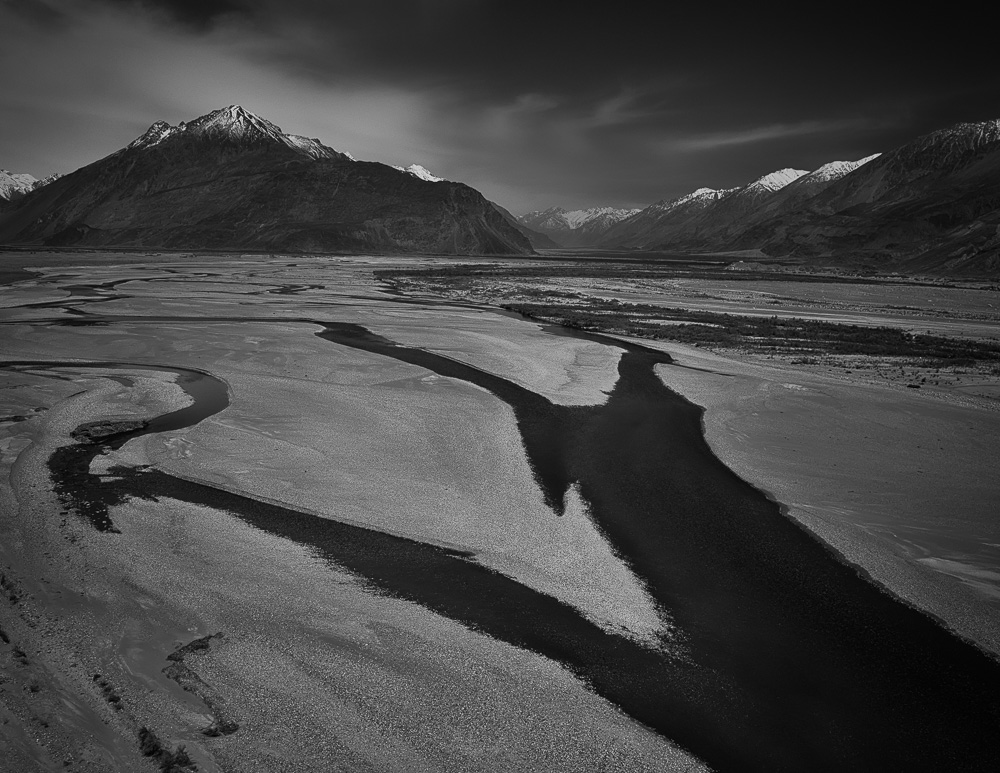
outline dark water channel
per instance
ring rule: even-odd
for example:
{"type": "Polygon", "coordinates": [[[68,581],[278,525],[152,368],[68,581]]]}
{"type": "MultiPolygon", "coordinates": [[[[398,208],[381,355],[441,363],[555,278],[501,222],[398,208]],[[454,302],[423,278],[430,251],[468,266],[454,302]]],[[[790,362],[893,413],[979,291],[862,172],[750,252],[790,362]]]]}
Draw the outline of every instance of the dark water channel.
{"type": "MultiPolygon", "coordinates": [[[[127,496],[170,497],[225,509],[257,527],[314,548],[385,593],[410,600],[486,634],[559,661],[623,711],[694,753],[717,771],[1000,771],[1000,664],[868,581],[717,460],[702,437],[701,410],[664,387],[654,366],[671,361],[664,353],[591,335],[586,337],[622,347],[618,382],[602,406],[559,406],[517,384],[440,355],[396,344],[355,324],[324,324],[319,336],[332,343],[382,355],[480,386],[511,406],[544,498],[559,513],[569,484],[577,482],[603,532],[674,620],[680,637],[661,652],[597,627],[567,605],[487,569],[453,551],[266,504],[150,470],[119,470],[120,480],[108,483],[64,474],[72,456],[51,459],[54,476],[65,492],[109,506],[127,496]]],[[[209,397],[197,397],[202,409],[129,434],[176,429],[209,414],[209,397]]]]}
{"type": "MultiPolygon", "coordinates": [[[[58,448],[48,460],[56,492],[69,501],[78,513],[88,518],[94,527],[101,531],[115,531],[114,526],[108,512],[111,505],[120,504],[130,492],[117,481],[108,481],[90,473],[91,463],[96,456],[120,448],[131,439],[152,433],[172,431],[195,425],[204,419],[225,409],[229,403],[228,387],[224,382],[204,372],[189,369],[134,363],[106,362],[0,361],[0,368],[44,374],[52,377],[67,378],[53,371],[136,370],[164,372],[176,375],[176,382],[194,402],[186,407],[152,418],[138,426],[58,448]]],[[[132,385],[132,378],[118,376],[105,376],[126,386],[132,385]]]]}

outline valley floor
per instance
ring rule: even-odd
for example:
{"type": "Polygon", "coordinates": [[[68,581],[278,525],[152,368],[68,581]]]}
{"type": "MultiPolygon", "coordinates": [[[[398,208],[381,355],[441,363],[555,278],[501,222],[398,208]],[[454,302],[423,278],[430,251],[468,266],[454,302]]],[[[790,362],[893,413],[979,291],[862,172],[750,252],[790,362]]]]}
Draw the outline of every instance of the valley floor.
{"type": "MultiPolygon", "coordinates": [[[[554,335],[552,329],[495,307],[553,292],[645,304],[885,325],[988,344],[1000,338],[1000,292],[974,287],[684,278],[638,282],[553,277],[462,288],[380,282],[372,272],[448,267],[452,259],[26,252],[0,254],[10,280],[0,296],[0,512],[0,715],[0,754],[11,770],[153,770],[184,746],[194,768],[207,771],[358,770],[700,770],[705,763],[602,698],[556,661],[488,636],[378,587],[302,543],[284,539],[219,509],[177,499],[124,497],[107,510],[116,531],[98,532],[53,485],[49,459],[85,422],[149,418],[192,403],[177,377],[155,366],[208,372],[228,384],[230,406],[193,426],[136,438],[95,458],[89,473],[112,487],[123,468],[151,469],[258,501],[472,556],[475,563],[573,609],[588,623],[640,646],[671,644],[671,617],[593,519],[578,489],[570,488],[563,517],[553,517],[525,454],[513,409],[480,387],[357,348],[337,347],[318,337],[324,323],[361,325],[378,336],[495,374],[557,406],[600,406],[617,381],[620,349],[599,342],[554,335]],[[159,752],[139,743],[144,728],[161,739],[159,752]]],[[[882,586],[991,654],[1000,656],[1000,522],[995,511],[1000,453],[1000,373],[987,362],[948,368],[900,358],[763,352],[624,337],[673,356],[655,372],[666,386],[702,407],[710,448],[738,475],[782,504],[789,515],[882,586]]]]}

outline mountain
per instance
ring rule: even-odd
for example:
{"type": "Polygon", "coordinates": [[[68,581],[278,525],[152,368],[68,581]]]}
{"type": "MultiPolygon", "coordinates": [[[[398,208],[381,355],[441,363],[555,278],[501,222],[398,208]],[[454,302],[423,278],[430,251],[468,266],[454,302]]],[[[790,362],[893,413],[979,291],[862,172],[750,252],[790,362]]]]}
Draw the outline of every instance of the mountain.
{"type": "Polygon", "coordinates": [[[962,274],[1000,274],[1000,120],[966,123],[928,134],[862,165],[831,183],[796,209],[779,214],[747,229],[735,242],[738,248],[752,244],[773,255],[821,256],[882,267],[962,274]]]}
{"type": "Polygon", "coordinates": [[[383,164],[354,160],[349,154],[327,147],[318,140],[285,133],[274,124],[234,105],[176,126],[160,121],[123,149],[25,195],[0,216],[0,243],[59,245],[309,251],[427,252],[457,254],[530,254],[529,241],[482,195],[466,185],[445,181],[433,182],[383,164]]]}
{"type": "Polygon", "coordinates": [[[834,161],[812,172],[784,168],[731,191],[716,191],[704,188],[674,200],[658,202],[607,230],[601,246],[697,252],[758,249],[771,256],[791,256],[809,260],[886,270],[1000,277],[1000,119],[978,123],[965,123],[927,134],[894,150],[855,161],[834,161]]]}
{"type": "Polygon", "coordinates": [[[843,177],[876,158],[881,154],[874,154],[857,161],[838,161],[830,162],[813,171],[799,177],[778,190],[757,208],[748,222],[760,222],[783,212],[795,210],[843,177]]]}
{"type": "Polygon", "coordinates": [[[431,182],[440,182],[444,181],[444,178],[437,177],[424,167],[415,163],[406,168],[395,166],[393,168],[406,172],[420,179],[431,182]]]}
{"type": "Polygon", "coordinates": [[[609,228],[601,240],[603,244],[616,247],[645,248],[669,238],[671,234],[688,232],[695,229],[695,225],[704,212],[737,189],[716,190],[708,188],[700,188],[693,192],[671,200],[661,200],[609,228]]]}
{"type": "Polygon", "coordinates": [[[55,174],[39,180],[29,174],[21,173],[13,173],[6,170],[0,169],[0,211],[33,190],[41,187],[57,179],[60,175],[55,174]]]}
{"type": "Polygon", "coordinates": [[[508,210],[495,203],[494,205],[503,216],[508,223],[525,237],[529,242],[533,249],[558,249],[560,246],[547,235],[526,226],[508,210]]]}
{"type": "Polygon", "coordinates": [[[32,190],[39,181],[30,174],[14,173],[0,169],[0,199],[10,201],[19,198],[32,190]]]}
{"type": "Polygon", "coordinates": [[[686,250],[723,249],[733,235],[741,230],[742,224],[780,191],[809,173],[804,170],[786,168],[764,175],[741,187],[723,190],[703,188],[671,201],[654,204],[608,231],[602,241],[605,246],[686,250]]]}
{"type": "Polygon", "coordinates": [[[593,246],[597,244],[608,230],[617,223],[641,211],[637,209],[621,209],[604,207],[567,211],[560,207],[553,207],[548,209],[526,213],[516,219],[527,228],[547,236],[560,246],[567,247],[593,246]]]}
{"type": "Polygon", "coordinates": [[[724,247],[734,234],[740,231],[744,222],[751,219],[777,197],[779,193],[791,184],[810,173],[805,170],[785,168],[765,175],[720,197],[695,221],[693,230],[675,235],[671,241],[675,244],[682,243],[693,247],[702,246],[706,248],[724,247]]]}

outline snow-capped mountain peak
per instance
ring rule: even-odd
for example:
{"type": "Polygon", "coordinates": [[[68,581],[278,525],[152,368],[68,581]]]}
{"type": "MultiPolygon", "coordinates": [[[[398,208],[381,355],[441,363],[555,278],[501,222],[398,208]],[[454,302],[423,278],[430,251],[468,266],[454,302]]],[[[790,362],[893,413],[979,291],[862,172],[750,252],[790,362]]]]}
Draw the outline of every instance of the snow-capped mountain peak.
{"type": "Polygon", "coordinates": [[[148,130],[126,146],[126,150],[133,149],[151,147],[157,145],[167,137],[179,131],[179,127],[175,127],[164,121],[160,120],[153,123],[148,130]]]}
{"type": "Polygon", "coordinates": [[[60,174],[50,175],[40,180],[28,173],[14,173],[0,168],[0,200],[11,201],[18,199],[30,192],[45,185],[59,178],[60,174]]]}
{"type": "Polygon", "coordinates": [[[247,147],[283,146],[314,159],[345,159],[354,160],[350,154],[342,153],[324,145],[319,140],[297,135],[285,134],[278,126],[250,112],[237,104],[207,114],[191,121],[173,126],[164,121],[157,121],[142,135],[127,146],[124,151],[144,150],[155,147],[175,138],[199,138],[247,147]]]}
{"type": "Polygon", "coordinates": [[[408,167],[394,166],[397,170],[408,173],[420,179],[430,182],[439,182],[444,181],[444,178],[435,176],[431,172],[421,165],[414,163],[408,167]]]}
{"type": "Polygon", "coordinates": [[[272,139],[280,141],[285,135],[279,127],[267,120],[259,117],[238,105],[232,105],[202,116],[187,124],[181,124],[188,133],[221,134],[240,139],[272,139]]]}
{"type": "Polygon", "coordinates": [[[803,170],[786,168],[769,173],[756,179],[744,187],[744,190],[751,192],[777,191],[801,177],[810,173],[808,170],[803,170]]]}
{"type": "Polygon", "coordinates": [[[13,173],[6,170],[0,170],[0,200],[9,201],[18,198],[31,190],[36,180],[32,175],[21,173],[13,173]]]}
{"type": "Polygon", "coordinates": [[[552,207],[527,213],[516,218],[522,225],[551,237],[561,246],[584,246],[593,245],[612,227],[641,211],[637,209],[627,209],[604,206],[568,211],[561,207],[552,207]]]}
{"type": "Polygon", "coordinates": [[[825,164],[807,175],[803,176],[800,180],[811,182],[829,182],[840,178],[853,171],[864,164],[876,158],[881,154],[877,153],[856,161],[835,161],[825,164]]]}
{"type": "Polygon", "coordinates": [[[0,169],[0,179],[5,182],[10,181],[24,185],[30,185],[38,181],[35,177],[26,173],[14,173],[4,169],[0,169]]]}
{"type": "Polygon", "coordinates": [[[568,225],[570,229],[578,229],[596,221],[600,221],[608,225],[626,218],[636,213],[640,209],[624,209],[609,207],[595,207],[593,208],[563,212],[562,216],[568,225]]]}
{"type": "Polygon", "coordinates": [[[675,199],[672,203],[678,205],[687,203],[692,201],[713,200],[723,197],[737,189],[713,189],[705,187],[701,187],[690,193],[675,199]]]}
{"type": "Polygon", "coordinates": [[[719,190],[703,187],[674,199],[664,199],[641,211],[655,211],[664,212],[690,205],[706,204],[724,197],[739,189],[723,189],[719,190]]]}
{"type": "Polygon", "coordinates": [[[900,160],[920,155],[925,166],[937,169],[950,167],[956,164],[964,164],[973,155],[989,148],[995,147],[1000,141],[1000,119],[976,123],[962,123],[922,136],[887,155],[900,160]]]}
{"type": "Polygon", "coordinates": [[[530,227],[561,231],[568,230],[576,230],[589,227],[595,227],[606,228],[640,211],[639,209],[625,209],[609,207],[596,207],[569,211],[557,206],[524,214],[518,218],[521,222],[530,227]]]}

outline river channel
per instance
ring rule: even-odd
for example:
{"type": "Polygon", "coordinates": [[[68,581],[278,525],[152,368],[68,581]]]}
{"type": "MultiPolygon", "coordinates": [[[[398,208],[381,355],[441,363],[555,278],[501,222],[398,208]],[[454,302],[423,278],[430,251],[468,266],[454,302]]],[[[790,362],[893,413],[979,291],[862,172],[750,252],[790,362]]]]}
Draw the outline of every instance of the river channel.
{"type": "MultiPolygon", "coordinates": [[[[218,318],[249,323],[306,322],[323,327],[316,335],[330,343],[384,356],[484,388],[513,408],[525,451],[546,502],[559,514],[569,485],[577,484],[600,529],[676,624],[658,648],[594,625],[569,605],[478,564],[471,555],[267,503],[174,477],[154,468],[117,469],[111,481],[88,473],[91,458],[140,435],[188,427],[227,407],[225,384],[205,374],[181,374],[180,384],[195,401],[191,407],[156,418],[144,427],[58,450],[49,461],[58,490],[100,529],[112,529],[109,508],[129,497],[168,497],[218,508],[272,534],[312,547],[334,564],[357,574],[380,592],[414,602],[487,635],[556,660],[630,716],[692,752],[717,771],[839,771],[936,770],[990,771],[1000,769],[1000,664],[923,613],[904,604],[849,565],[782,511],[781,507],[726,468],[708,449],[701,424],[702,410],[665,387],[654,370],[670,356],[629,342],[586,336],[622,350],[616,385],[602,405],[564,406],[498,376],[426,350],[401,345],[357,325],[305,320],[218,318]]],[[[15,366],[84,367],[77,363],[6,363],[15,366]]],[[[144,323],[185,318],[140,318],[144,323]]],[[[141,321],[101,318],[108,323],[141,321]]]]}

